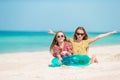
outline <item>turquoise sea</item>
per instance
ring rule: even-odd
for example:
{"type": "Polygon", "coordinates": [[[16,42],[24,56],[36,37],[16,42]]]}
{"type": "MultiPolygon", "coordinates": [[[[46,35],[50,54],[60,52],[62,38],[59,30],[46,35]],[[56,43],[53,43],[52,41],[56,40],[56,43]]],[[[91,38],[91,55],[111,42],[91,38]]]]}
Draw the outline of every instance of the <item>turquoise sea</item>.
{"type": "MultiPolygon", "coordinates": [[[[54,36],[50,34],[49,35],[47,31],[34,32],[22,31],[0,31],[0,54],[5,53],[20,52],[25,52],[40,51],[49,50],[49,47],[52,41],[54,36]]],[[[110,36],[108,36],[95,42],[91,44],[91,47],[94,46],[112,45],[120,44],[120,33],[116,33],[118,34],[114,34],[110,36]]],[[[96,36],[100,34],[102,34],[102,32],[88,32],[88,34],[90,38],[96,36]]],[[[64,33],[68,36],[66,37],[72,38],[73,36],[73,32],[66,32],[64,33]]]]}

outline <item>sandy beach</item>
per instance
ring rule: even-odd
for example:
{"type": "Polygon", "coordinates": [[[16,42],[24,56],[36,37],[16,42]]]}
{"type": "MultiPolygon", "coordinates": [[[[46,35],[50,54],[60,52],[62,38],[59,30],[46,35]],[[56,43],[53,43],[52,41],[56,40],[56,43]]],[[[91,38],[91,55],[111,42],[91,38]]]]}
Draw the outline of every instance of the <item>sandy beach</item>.
{"type": "Polygon", "coordinates": [[[51,62],[52,57],[53,58],[50,54],[49,51],[35,52],[24,52],[8,54],[0,54],[0,80],[120,80],[120,45],[114,45],[110,46],[105,46],[97,47],[93,47],[89,49],[89,53],[90,55],[95,54],[97,57],[99,61],[98,65],[97,63],[96,63],[89,65],[91,66],[83,67],[75,67],[69,66],[71,67],[66,66],[62,67],[57,67],[53,68],[48,66],[51,62]]]}

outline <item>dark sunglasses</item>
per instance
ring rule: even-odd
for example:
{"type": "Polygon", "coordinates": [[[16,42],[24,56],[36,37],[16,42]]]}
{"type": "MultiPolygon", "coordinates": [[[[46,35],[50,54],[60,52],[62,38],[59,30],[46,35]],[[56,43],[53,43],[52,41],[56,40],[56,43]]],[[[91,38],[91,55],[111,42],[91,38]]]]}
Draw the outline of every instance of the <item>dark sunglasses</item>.
{"type": "Polygon", "coordinates": [[[84,33],[75,33],[78,35],[84,36],[84,33]]]}
{"type": "Polygon", "coordinates": [[[64,37],[64,35],[58,35],[57,38],[64,37]]]}

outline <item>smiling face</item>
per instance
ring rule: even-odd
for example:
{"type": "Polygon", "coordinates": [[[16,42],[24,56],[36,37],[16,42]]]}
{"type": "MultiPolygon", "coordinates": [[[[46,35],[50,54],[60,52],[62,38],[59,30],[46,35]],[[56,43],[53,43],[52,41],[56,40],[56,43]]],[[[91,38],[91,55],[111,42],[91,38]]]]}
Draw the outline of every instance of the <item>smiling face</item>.
{"type": "Polygon", "coordinates": [[[52,54],[53,47],[54,45],[58,45],[59,47],[59,43],[62,42],[67,41],[67,38],[65,34],[63,33],[65,32],[59,31],[55,34],[55,35],[51,45],[50,47],[50,51],[52,54]]]}
{"type": "Polygon", "coordinates": [[[77,38],[77,40],[83,40],[83,39],[85,35],[84,31],[80,29],[79,28],[76,32],[76,34],[75,34],[77,38]]]}
{"type": "Polygon", "coordinates": [[[64,42],[65,38],[65,36],[63,32],[58,32],[56,36],[56,39],[58,43],[60,42],[64,42]]]}
{"type": "Polygon", "coordinates": [[[75,31],[74,36],[74,40],[79,40],[77,41],[81,40],[85,40],[88,39],[88,36],[84,28],[82,27],[78,27],[75,31]]]}

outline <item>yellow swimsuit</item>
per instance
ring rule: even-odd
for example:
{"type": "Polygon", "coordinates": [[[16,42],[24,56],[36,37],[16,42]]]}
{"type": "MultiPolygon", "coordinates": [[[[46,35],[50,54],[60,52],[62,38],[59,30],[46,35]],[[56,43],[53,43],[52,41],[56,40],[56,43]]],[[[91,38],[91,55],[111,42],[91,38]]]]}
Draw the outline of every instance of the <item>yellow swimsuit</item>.
{"type": "Polygon", "coordinates": [[[73,52],[74,54],[78,54],[87,55],[87,50],[89,47],[89,39],[85,40],[82,40],[82,44],[81,45],[77,45],[79,44],[71,38],[70,37],[70,41],[72,44],[73,48],[73,52]]]}

